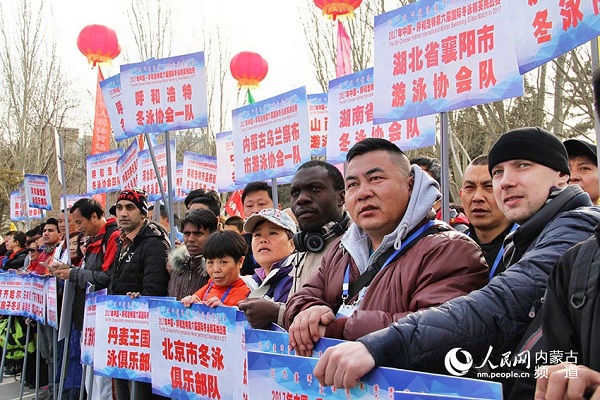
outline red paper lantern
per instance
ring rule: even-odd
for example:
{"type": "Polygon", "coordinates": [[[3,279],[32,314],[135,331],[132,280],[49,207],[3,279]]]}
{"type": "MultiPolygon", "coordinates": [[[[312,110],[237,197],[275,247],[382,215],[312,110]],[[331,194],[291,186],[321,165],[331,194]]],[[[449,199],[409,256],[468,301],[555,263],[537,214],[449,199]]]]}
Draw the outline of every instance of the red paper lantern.
{"type": "Polygon", "coordinates": [[[258,54],[253,52],[245,51],[239,53],[232,58],[230,62],[230,70],[232,75],[238,82],[239,87],[248,89],[257,88],[262,80],[266,77],[268,70],[268,63],[258,54]]]}
{"type": "Polygon", "coordinates": [[[338,17],[352,17],[354,14],[354,10],[358,8],[361,4],[362,0],[314,0],[315,5],[317,5],[322,11],[323,15],[325,15],[329,18],[334,20],[338,17]]]}
{"type": "Polygon", "coordinates": [[[82,29],[78,36],[77,41],[78,48],[87,58],[89,63],[94,66],[98,63],[110,62],[113,59],[119,55],[121,50],[115,31],[112,29],[102,25],[88,25],[82,29]]]}

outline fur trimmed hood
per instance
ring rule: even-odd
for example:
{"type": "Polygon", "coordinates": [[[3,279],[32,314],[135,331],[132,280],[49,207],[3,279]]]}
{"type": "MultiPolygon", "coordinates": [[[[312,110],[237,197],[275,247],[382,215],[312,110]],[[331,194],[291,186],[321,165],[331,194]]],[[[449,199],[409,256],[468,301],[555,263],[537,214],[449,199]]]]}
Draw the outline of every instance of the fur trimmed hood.
{"type": "Polygon", "coordinates": [[[204,256],[199,256],[192,258],[189,254],[185,245],[184,245],[177,248],[169,254],[168,259],[168,263],[171,267],[173,273],[180,274],[187,272],[191,269],[200,273],[206,274],[204,266],[204,256]]]}

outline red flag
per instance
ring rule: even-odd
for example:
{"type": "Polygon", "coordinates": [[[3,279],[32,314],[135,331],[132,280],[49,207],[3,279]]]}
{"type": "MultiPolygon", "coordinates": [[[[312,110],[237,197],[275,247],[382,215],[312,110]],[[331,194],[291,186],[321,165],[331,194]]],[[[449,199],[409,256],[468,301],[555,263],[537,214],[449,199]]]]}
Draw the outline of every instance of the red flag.
{"type": "Polygon", "coordinates": [[[91,154],[97,154],[110,150],[110,144],[111,126],[109,116],[105,104],[99,83],[104,79],[100,67],[98,67],[98,79],[96,99],[93,132],[91,150],[91,154]]]}
{"type": "Polygon", "coordinates": [[[338,19],[337,47],[336,62],[336,78],[350,74],[354,71],[352,69],[351,46],[351,41],[349,36],[340,20],[338,19]]]}
{"type": "MultiPolygon", "coordinates": [[[[100,193],[98,194],[91,195],[93,196],[91,197],[104,207],[106,204],[106,193],[100,193]]],[[[108,210],[105,211],[107,211],[106,214],[108,214],[108,210]]],[[[107,216],[107,220],[109,217],[110,216],[107,216]]]]}
{"type": "MultiPolygon", "coordinates": [[[[98,67],[98,74],[96,100],[94,122],[91,149],[91,154],[97,154],[110,150],[110,144],[111,126],[109,116],[105,104],[99,82],[100,83],[104,78],[99,66],[98,67]]],[[[99,203],[104,205],[106,202],[106,194],[104,193],[93,196],[99,203]]]]}
{"type": "Polygon", "coordinates": [[[230,217],[235,215],[244,218],[243,208],[242,197],[243,190],[235,190],[230,196],[226,204],[225,211],[230,217]]]}

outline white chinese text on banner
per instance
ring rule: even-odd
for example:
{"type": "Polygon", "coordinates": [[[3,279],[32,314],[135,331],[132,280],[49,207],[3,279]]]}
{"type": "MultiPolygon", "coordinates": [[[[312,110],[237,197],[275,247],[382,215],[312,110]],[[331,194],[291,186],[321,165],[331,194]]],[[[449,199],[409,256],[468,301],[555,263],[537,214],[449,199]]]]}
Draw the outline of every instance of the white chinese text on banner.
{"type": "Polygon", "coordinates": [[[97,194],[121,190],[121,183],[120,174],[118,170],[117,163],[125,151],[121,148],[92,155],[86,157],[87,194],[97,194]]]}
{"type": "Polygon", "coordinates": [[[512,36],[515,41],[516,49],[520,71],[523,74],[551,60],[600,35],[600,4],[597,0],[587,1],[569,1],[559,0],[543,1],[518,0],[510,2],[510,19],[513,30],[512,36]]]}
{"type": "MultiPolygon", "coordinates": [[[[149,149],[145,149],[138,153],[138,176],[137,181],[138,187],[146,191],[149,195],[149,201],[155,201],[161,199],[161,192],[149,149]]],[[[167,166],[167,156],[165,143],[153,148],[156,161],[164,192],[168,195],[167,184],[167,177],[168,173],[167,166]]],[[[176,146],[174,138],[170,144],[171,165],[176,166],[175,156],[176,146]]],[[[175,175],[176,171],[174,168],[170,171],[170,175],[171,182],[175,182],[175,175]]]]}
{"type": "Polygon", "coordinates": [[[48,210],[52,210],[52,204],[49,183],[48,175],[44,175],[24,174],[24,188],[28,207],[30,207],[48,210]]]}
{"type": "Polygon", "coordinates": [[[436,123],[436,116],[432,115],[400,121],[376,125],[373,122],[373,106],[375,98],[373,87],[373,67],[361,71],[330,81],[328,106],[329,118],[327,141],[327,161],[333,164],[343,163],[350,148],[356,143],[368,138],[381,138],[386,139],[396,144],[404,151],[435,145],[436,123]]]}
{"type": "Polygon", "coordinates": [[[310,142],[311,156],[326,156],[328,123],[328,93],[322,93],[320,94],[311,94],[307,95],[310,135],[310,142]]]}
{"type": "Polygon", "coordinates": [[[149,132],[163,132],[173,130],[207,127],[207,112],[206,87],[204,52],[189,54],[161,59],[153,59],[143,62],[133,64],[121,65],[120,76],[126,135],[132,135],[149,132]]]}
{"type": "Polygon", "coordinates": [[[122,155],[117,161],[117,167],[121,180],[121,184],[122,188],[135,188],[138,184],[138,145],[137,141],[132,141],[132,142],[122,155]]]}
{"type": "Polygon", "coordinates": [[[188,193],[192,190],[197,189],[203,189],[207,191],[216,189],[217,171],[217,157],[185,151],[183,157],[183,191],[188,193]]]}
{"type": "Polygon", "coordinates": [[[508,9],[513,3],[506,0],[495,0],[487,2],[464,0],[442,2],[434,0],[422,0],[375,17],[374,37],[375,77],[374,122],[377,124],[448,111],[523,95],[522,77],[519,73],[514,44],[515,37],[509,19],[508,9]]]}
{"type": "Polygon", "coordinates": [[[233,124],[235,167],[235,184],[242,184],[257,181],[289,176],[293,175],[299,165],[310,160],[310,136],[308,123],[307,100],[305,86],[283,94],[233,110],[233,124]]]}
{"type": "Polygon", "coordinates": [[[217,184],[218,192],[229,192],[244,188],[245,184],[235,184],[235,159],[234,152],[233,131],[224,131],[216,134],[217,171],[217,184]]]}

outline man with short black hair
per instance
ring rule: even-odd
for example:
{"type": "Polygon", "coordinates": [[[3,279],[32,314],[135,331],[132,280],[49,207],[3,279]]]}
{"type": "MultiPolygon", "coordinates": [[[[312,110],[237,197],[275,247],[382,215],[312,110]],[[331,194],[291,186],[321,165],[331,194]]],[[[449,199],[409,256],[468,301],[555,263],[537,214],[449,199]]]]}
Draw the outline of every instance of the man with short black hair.
{"type": "Polygon", "coordinates": [[[206,209],[212,212],[216,217],[220,217],[220,208],[219,204],[216,200],[211,197],[201,196],[194,199],[189,203],[188,210],[191,211],[201,209],[206,209]]]}
{"type": "MultiPolygon", "coordinates": [[[[165,230],[169,238],[170,232],[170,228],[169,217],[166,208],[165,204],[160,204],[159,209],[159,214],[158,218],[154,217],[154,204],[150,204],[148,211],[148,220],[158,222],[165,230]]],[[[174,214],[175,222],[175,226],[174,226],[176,243],[177,247],[183,240],[183,237],[181,233],[177,228],[177,218],[174,214]]]]}
{"type": "Polygon", "coordinates": [[[170,277],[168,287],[168,292],[169,296],[174,297],[178,300],[194,293],[208,282],[209,277],[205,267],[205,260],[203,256],[204,246],[210,235],[217,230],[217,218],[211,211],[203,209],[197,209],[189,212],[181,221],[181,229],[185,246],[182,246],[170,253],[168,261],[170,277]]]}
{"type": "MultiPolygon", "coordinates": [[[[558,138],[537,126],[510,130],[498,139],[488,154],[488,170],[492,178],[494,194],[498,205],[508,220],[520,225],[507,240],[504,261],[506,270],[492,279],[485,287],[436,307],[415,313],[400,319],[388,327],[360,338],[357,342],[343,344],[327,350],[318,363],[314,373],[322,384],[340,387],[351,387],[376,365],[436,372],[442,372],[448,352],[458,348],[471,354],[474,365],[482,365],[488,355],[496,359],[507,353],[514,357],[526,348],[534,355],[536,342],[541,336],[539,311],[546,288],[548,276],[558,259],[568,248],[592,235],[595,226],[600,220],[600,209],[593,207],[588,195],[575,185],[568,186],[569,170],[566,150],[558,138]]],[[[522,397],[515,391],[514,398],[533,398],[533,387],[522,397]]],[[[507,396],[512,396],[510,384],[504,390],[507,396]]],[[[526,385],[520,385],[517,389],[526,389],[526,385]]]]}
{"type": "MultiPolygon", "coordinates": [[[[121,233],[118,239],[118,246],[108,291],[109,294],[122,295],[133,293],[138,293],[145,296],[167,296],[169,276],[166,267],[167,258],[170,247],[165,231],[155,223],[147,220],[148,203],[145,191],[135,188],[127,188],[119,193],[115,207],[116,216],[121,233]]],[[[116,393],[118,400],[130,400],[130,381],[122,379],[115,379],[116,393]]],[[[136,394],[138,399],[146,399],[163,398],[153,394],[150,383],[136,383],[136,394]]]]}
{"type": "Polygon", "coordinates": [[[439,183],[437,184],[441,184],[441,166],[440,161],[432,157],[422,156],[411,158],[409,163],[418,165],[421,169],[427,173],[439,183]]]}
{"type": "Polygon", "coordinates": [[[39,266],[39,270],[33,271],[41,275],[49,275],[51,271],[46,267],[53,264],[55,255],[55,251],[61,240],[61,237],[59,225],[59,221],[55,218],[48,218],[41,226],[43,247],[41,253],[38,258],[39,266]]]}
{"type": "Polygon", "coordinates": [[[81,330],[83,321],[83,310],[85,299],[85,291],[89,282],[93,285],[93,291],[107,288],[110,282],[111,268],[115,258],[119,233],[115,217],[106,220],[102,206],[96,200],[89,198],[82,198],[73,204],[70,210],[71,218],[82,233],[88,237],[86,251],[84,257],[84,264],[82,268],[60,268],[53,272],[55,276],[77,283],[78,293],[81,298],[79,305],[77,299],[77,292],[75,303],[79,306],[76,316],[74,312],[74,322],[77,329],[81,330]]]}
{"type": "Polygon", "coordinates": [[[233,230],[241,235],[242,234],[244,233],[243,227],[244,225],[244,219],[236,215],[234,215],[227,218],[224,224],[224,230],[233,230]]]}
{"type": "Polygon", "coordinates": [[[509,222],[498,206],[493,191],[492,179],[489,173],[487,155],[483,155],[476,158],[468,165],[463,174],[463,183],[459,193],[464,211],[469,220],[469,236],[482,247],[487,264],[490,268],[490,279],[505,270],[502,260],[504,252],[504,239],[512,230],[516,229],[517,225],[509,222]]]}
{"type": "MultiPolygon", "coordinates": [[[[267,183],[260,181],[256,182],[252,182],[246,185],[242,194],[242,202],[244,209],[244,217],[248,218],[252,215],[263,209],[270,208],[275,208],[273,201],[272,188],[267,183]]],[[[278,205],[277,209],[281,209],[281,205],[278,205]]]]}
{"type": "MultiPolygon", "coordinates": [[[[441,186],[441,165],[438,159],[425,156],[411,158],[410,163],[417,165],[430,176],[435,179],[437,183],[441,186]]],[[[467,233],[469,229],[469,222],[466,216],[459,207],[452,203],[450,203],[449,216],[449,223],[452,227],[461,232],[467,233]]],[[[433,207],[436,212],[436,218],[440,220],[442,219],[442,212],[441,208],[442,202],[441,198],[434,203],[433,207]]]]}
{"type": "MultiPolygon", "coordinates": [[[[290,333],[290,343],[299,355],[311,355],[315,341],[324,336],[340,339],[353,340],[365,334],[385,327],[398,318],[421,309],[433,306],[482,286],[487,280],[487,268],[480,249],[470,238],[455,231],[445,223],[434,219],[433,204],[441,196],[436,182],[418,166],[410,164],[405,154],[394,144],[384,139],[369,138],[355,144],[348,153],[345,186],[346,207],[354,223],[325,256],[315,274],[288,300],[283,320],[290,333]]],[[[299,219],[306,223],[309,215],[305,219],[299,210],[299,219]]]]}
{"type": "Polygon", "coordinates": [[[41,236],[40,226],[39,225],[25,232],[26,239],[27,241],[31,240],[35,240],[34,241],[40,238],[41,236]]]}
{"type": "Polygon", "coordinates": [[[203,189],[199,188],[200,189],[194,189],[190,191],[184,200],[184,204],[186,208],[189,208],[189,205],[194,198],[205,196],[207,192],[203,189]]]}
{"type": "Polygon", "coordinates": [[[304,259],[294,270],[294,283],[290,296],[303,286],[314,274],[320,265],[325,254],[335,241],[345,233],[351,223],[350,215],[343,210],[345,202],[345,194],[344,179],[341,173],[334,165],[321,161],[309,161],[299,167],[290,185],[290,205],[300,227],[300,231],[295,237],[296,251],[305,252],[304,259]]]}

